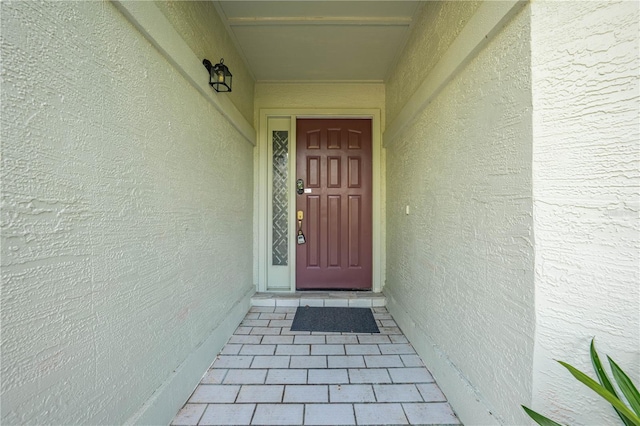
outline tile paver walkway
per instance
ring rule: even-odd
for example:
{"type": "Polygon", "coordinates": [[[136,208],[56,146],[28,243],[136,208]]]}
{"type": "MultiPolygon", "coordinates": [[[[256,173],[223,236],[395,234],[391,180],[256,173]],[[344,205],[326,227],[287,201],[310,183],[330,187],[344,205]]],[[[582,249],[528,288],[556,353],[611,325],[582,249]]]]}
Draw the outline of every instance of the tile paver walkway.
{"type": "Polygon", "coordinates": [[[183,408],[177,414],[171,425],[386,425],[409,424],[432,425],[459,425],[460,423],[433,378],[385,308],[372,307],[381,334],[369,334],[292,332],[290,327],[296,307],[252,307],[252,308],[211,366],[183,408]]]}

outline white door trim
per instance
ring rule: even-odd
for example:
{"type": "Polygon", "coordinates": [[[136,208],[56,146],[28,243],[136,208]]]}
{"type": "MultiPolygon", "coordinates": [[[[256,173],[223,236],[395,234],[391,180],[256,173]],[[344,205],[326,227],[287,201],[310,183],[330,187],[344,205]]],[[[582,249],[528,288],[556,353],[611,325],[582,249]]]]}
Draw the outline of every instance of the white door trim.
{"type": "Polygon", "coordinates": [[[372,290],[377,293],[382,291],[385,273],[384,222],[384,191],[383,187],[384,171],[384,163],[382,147],[381,114],[380,109],[260,109],[258,140],[258,156],[256,187],[258,204],[254,210],[258,231],[257,241],[258,245],[258,275],[257,291],[261,292],[275,291],[295,292],[295,242],[293,237],[295,233],[295,162],[296,118],[366,118],[372,120],[372,159],[373,163],[372,186],[372,215],[373,223],[372,247],[373,251],[372,290]],[[271,192],[269,187],[271,183],[269,169],[271,165],[269,154],[269,119],[289,119],[290,126],[289,133],[290,137],[289,148],[290,161],[289,186],[289,228],[291,237],[289,241],[290,279],[288,286],[275,288],[268,283],[268,270],[271,253],[269,232],[271,228],[269,221],[270,216],[271,201],[268,196],[271,192]]]}

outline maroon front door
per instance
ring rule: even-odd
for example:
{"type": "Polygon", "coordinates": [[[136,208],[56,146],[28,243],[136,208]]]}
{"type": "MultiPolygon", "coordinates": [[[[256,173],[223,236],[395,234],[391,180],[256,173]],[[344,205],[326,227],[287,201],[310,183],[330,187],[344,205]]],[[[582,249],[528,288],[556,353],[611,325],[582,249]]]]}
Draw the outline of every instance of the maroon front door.
{"type": "Polygon", "coordinates": [[[302,180],[302,188],[296,196],[297,217],[302,213],[301,229],[307,242],[297,245],[296,258],[296,289],[357,289],[364,290],[372,288],[372,127],[370,119],[298,119],[297,124],[297,143],[296,178],[302,180]]]}

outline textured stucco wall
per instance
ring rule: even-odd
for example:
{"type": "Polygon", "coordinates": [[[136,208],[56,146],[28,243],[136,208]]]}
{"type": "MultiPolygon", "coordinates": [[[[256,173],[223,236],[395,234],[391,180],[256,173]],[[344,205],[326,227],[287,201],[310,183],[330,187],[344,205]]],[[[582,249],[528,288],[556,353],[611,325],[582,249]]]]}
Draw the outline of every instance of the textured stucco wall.
{"type": "Polygon", "coordinates": [[[567,361],[594,376],[588,353],[590,339],[595,336],[601,355],[608,354],[630,373],[636,384],[640,383],[640,131],[640,100],[639,3],[635,1],[623,2],[576,2],[536,2],[532,3],[533,146],[533,181],[536,265],[535,273],[537,317],[533,406],[564,424],[602,425],[620,423],[608,404],[573,379],[554,359],[567,361]]]}
{"type": "MultiPolygon", "coordinates": [[[[531,112],[529,10],[525,8],[452,80],[387,149],[387,280],[385,292],[390,296],[393,316],[411,318],[403,325],[416,331],[411,333],[412,344],[426,348],[438,357],[424,360],[450,398],[463,384],[472,391],[455,407],[466,424],[477,424],[481,421],[508,424],[528,423],[519,405],[530,398],[532,382],[533,342],[535,320],[534,309],[531,177],[531,112]],[[475,403],[485,410],[469,409],[475,403]],[[405,206],[409,206],[411,214],[405,215],[405,206]]],[[[455,29],[458,21],[437,23],[442,30],[455,29]]]]}
{"type": "Polygon", "coordinates": [[[232,92],[225,95],[232,101],[248,122],[253,123],[254,81],[240,54],[236,50],[229,35],[216,10],[212,1],[180,1],[171,0],[167,1],[155,1],[156,5],[171,23],[201,62],[205,57],[215,64],[219,62],[220,58],[224,58],[224,62],[228,67],[233,76],[233,82],[232,92]]]}
{"type": "Polygon", "coordinates": [[[252,146],[159,54],[109,2],[1,2],[2,53],[2,197],[1,390],[2,424],[121,424],[131,417],[226,317],[232,308],[252,289],[252,146]]]}
{"type": "Polygon", "coordinates": [[[412,31],[395,68],[390,74],[386,82],[386,119],[389,124],[395,119],[404,105],[414,93],[421,83],[430,73],[481,3],[481,1],[427,1],[423,6],[413,26],[412,31]]]}

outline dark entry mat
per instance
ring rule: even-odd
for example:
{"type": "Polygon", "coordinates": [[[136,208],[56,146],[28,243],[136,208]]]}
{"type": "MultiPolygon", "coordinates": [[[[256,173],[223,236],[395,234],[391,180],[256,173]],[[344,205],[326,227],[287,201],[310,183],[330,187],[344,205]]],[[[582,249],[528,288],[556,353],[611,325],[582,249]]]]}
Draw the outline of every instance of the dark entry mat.
{"type": "Polygon", "coordinates": [[[367,333],[380,333],[370,308],[325,307],[298,307],[291,328],[292,331],[338,332],[367,333]]]}

